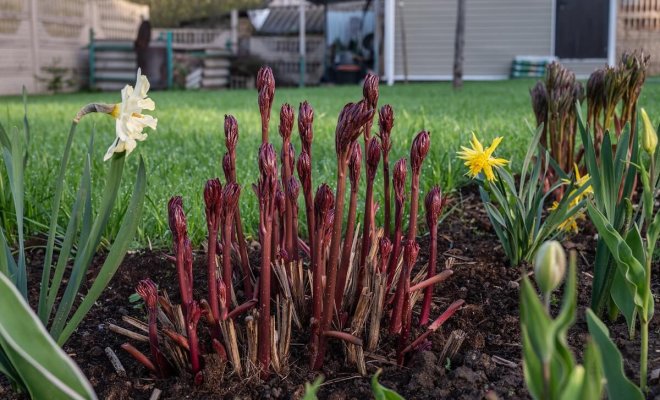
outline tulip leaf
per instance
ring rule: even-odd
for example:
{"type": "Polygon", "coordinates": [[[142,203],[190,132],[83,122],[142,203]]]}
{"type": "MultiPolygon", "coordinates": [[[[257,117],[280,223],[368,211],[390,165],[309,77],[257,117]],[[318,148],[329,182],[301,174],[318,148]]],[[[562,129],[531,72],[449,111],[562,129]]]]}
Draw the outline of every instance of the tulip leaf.
{"type": "Polygon", "coordinates": [[[373,393],[376,400],[405,400],[405,398],[396,392],[382,385],[377,381],[382,371],[380,368],[373,376],[371,380],[371,384],[373,393]]]}
{"type": "Polygon", "coordinates": [[[5,275],[0,274],[0,291],[3,295],[3,300],[0,304],[0,345],[6,356],[20,378],[22,384],[33,399],[95,399],[96,397],[91,386],[77,366],[54,341],[13,284],[5,275]]]}
{"type": "Polygon", "coordinates": [[[586,315],[589,332],[599,350],[602,360],[603,373],[606,379],[606,389],[608,394],[608,398],[613,399],[640,400],[644,398],[639,388],[632,383],[624,374],[622,357],[618,349],[609,337],[609,331],[605,325],[601,322],[591,309],[586,309],[586,315]]]}
{"type": "Polygon", "coordinates": [[[318,400],[317,394],[324,379],[323,375],[319,375],[311,384],[308,382],[305,383],[305,391],[302,400],[318,400]]]}

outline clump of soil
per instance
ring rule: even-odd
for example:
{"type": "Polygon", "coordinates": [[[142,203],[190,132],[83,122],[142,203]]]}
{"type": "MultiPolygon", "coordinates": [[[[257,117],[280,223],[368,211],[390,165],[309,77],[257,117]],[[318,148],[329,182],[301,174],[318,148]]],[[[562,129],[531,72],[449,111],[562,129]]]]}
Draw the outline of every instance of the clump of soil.
{"type": "MultiPolygon", "coordinates": [[[[366,356],[369,375],[382,368],[381,382],[409,399],[476,399],[492,391],[501,398],[529,398],[522,373],[521,346],[518,309],[520,269],[508,267],[503,253],[477,196],[468,188],[461,193],[460,205],[439,226],[438,269],[442,269],[447,258],[455,257],[454,276],[436,287],[431,316],[438,315],[455,300],[464,298],[466,305],[431,336],[426,350],[409,354],[404,367],[395,366],[396,338],[387,335],[385,325],[379,350],[366,356]],[[450,333],[458,329],[466,333],[465,340],[453,359],[439,358],[450,333]]],[[[307,337],[293,337],[289,374],[282,377],[274,375],[269,382],[259,383],[253,379],[241,380],[231,375],[209,380],[199,387],[191,386],[191,377],[175,377],[163,380],[155,379],[148,371],[119,348],[127,339],[108,330],[108,323],[122,325],[121,319],[125,314],[143,319],[143,311],[132,306],[128,299],[139,280],[150,277],[178,301],[175,267],[166,259],[166,251],[141,251],[129,255],[98,302],[64,348],[80,366],[102,399],[148,399],[155,388],[162,391],[161,399],[299,399],[304,391],[304,383],[312,381],[318,372],[309,370],[306,349],[307,337]],[[113,349],[126,369],[127,376],[118,376],[103,350],[107,347],[113,349]]],[[[582,232],[564,242],[565,247],[579,251],[578,321],[569,332],[569,341],[579,360],[588,334],[583,309],[589,305],[595,244],[594,229],[585,223],[582,232]]],[[[345,363],[340,344],[333,343],[322,372],[326,380],[319,393],[321,399],[361,399],[372,398],[369,377],[361,377],[352,365],[345,363]]],[[[608,324],[611,334],[624,357],[626,374],[634,381],[638,381],[639,340],[629,340],[625,323],[622,317],[608,324]]],[[[650,325],[649,371],[660,369],[660,318],[657,312],[650,325]]],[[[196,262],[195,298],[204,298],[206,285],[204,255],[200,253],[196,262]]],[[[421,250],[418,265],[426,262],[428,255],[428,235],[420,238],[421,250]]],[[[38,285],[40,257],[34,254],[31,280],[38,285]]],[[[650,399],[660,395],[660,382],[650,379],[650,399]]],[[[16,397],[5,382],[0,387],[0,397],[12,399],[16,397]]],[[[652,284],[657,303],[660,282],[656,272],[652,284]]],[[[423,331],[415,326],[412,338],[423,331]]],[[[413,326],[420,310],[416,309],[413,318],[413,326]]]]}

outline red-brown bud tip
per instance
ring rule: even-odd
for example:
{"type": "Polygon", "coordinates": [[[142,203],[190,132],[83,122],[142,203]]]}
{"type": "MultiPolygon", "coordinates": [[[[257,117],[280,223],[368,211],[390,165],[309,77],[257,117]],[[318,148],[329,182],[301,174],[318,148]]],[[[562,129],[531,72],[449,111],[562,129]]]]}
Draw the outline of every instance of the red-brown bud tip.
{"type": "Polygon", "coordinates": [[[185,214],[183,208],[183,202],[181,196],[173,196],[170,200],[168,204],[168,208],[169,226],[175,241],[186,236],[187,234],[187,223],[185,214]]]}
{"type": "Polygon", "coordinates": [[[223,208],[225,216],[225,223],[229,223],[231,222],[227,219],[233,216],[238,206],[238,202],[240,195],[240,187],[237,183],[233,182],[228,182],[225,186],[222,193],[223,204],[223,208]]]}
{"type": "Polygon", "coordinates": [[[187,309],[186,317],[187,319],[187,323],[195,327],[200,319],[202,312],[202,310],[199,305],[198,302],[193,300],[188,304],[187,309]]]}
{"type": "Polygon", "coordinates": [[[297,179],[293,176],[291,176],[288,180],[286,187],[286,193],[288,198],[294,205],[297,204],[300,189],[300,185],[297,179]]]}
{"type": "Polygon", "coordinates": [[[349,162],[348,166],[349,170],[349,177],[353,190],[357,190],[360,176],[362,156],[362,151],[359,143],[357,141],[353,143],[351,153],[349,157],[349,162]]]}
{"type": "Polygon", "coordinates": [[[375,109],[377,105],[379,94],[378,83],[379,85],[379,78],[376,74],[368,73],[364,81],[363,88],[363,97],[367,102],[370,108],[375,109]]]}
{"type": "Polygon", "coordinates": [[[257,74],[256,87],[259,94],[258,101],[262,118],[268,119],[270,116],[270,111],[272,107],[273,97],[274,99],[275,83],[274,77],[270,67],[262,67],[257,74]]]}
{"type": "Polygon", "coordinates": [[[291,135],[294,121],[294,111],[292,107],[287,103],[282,105],[280,113],[280,119],[279,132],[281,136],[285,141],[289,140],[291,135]]]}
{"type": "Polygon", "coordinates": [[[303,146],[303,149],[307,149],[309,152],[313,138],[313,125],[314,111],[311,105],[306,101],[305,101],[299,105],[298,126],[299,132],[303,146]]]}
{"type": "Polygon", "coordinates": [[[306,186],[311,182],[310,176],[311,172],[311,160],[308,153],[305,151],[303,151],[298,158],[297,163],[297,170],[299,178],[303,185],[303,187],[306,192],[312,189],[306,186]]]}
{"type": "Polygon", "coordinates": [[[218,278],[217,281],[218,300],[221,307],[226,307],[227,303],[227,288],[222,278],[218,278]]]}
{"type": "Polygon", "coordinates": [[[295,163],[295,155],[296,157],[295,149],[292,143],[289,143],[288,149],[288,153],[289,167],[290,171],[293,171],[295,163]]]}
{"type": "Polygon", "coordinates": [[[367,176],[370,181],[373,181],[380,161],[381,151],[379,140],[375,137],[371,137],[368,141],[366,147],[367,154],[366,158],[367,170],[367,176]]]}
{"type": "Polygon", "coordinates": [[[222,186],[219,179],[217,178],[208,180],[205,186],[204,191],[204,199],[207,210],[213,210],[217,208],[222,199],[222,186]]]}
{"type": "Polygon", "coordinates": [[[231,177],[232,177],[234,169],[235,169],[232,160],[231,155],[227,152],[226,152],[223,157],[222,164],[223,170],[225,177],[226,181],[231,181],[231,177]]]}
{"type": "Polygon", "coordinates": [[[426,131],[420,131],[414,139],[412,144],[411,151],[411,167],[414,173],[419,173],[423,161],[428,153],[430,145],[430,133],[426,131]]]}
{"type": "Polygon", "coordinates": [[[144,301],[150,311],[154,311],[157,306],[158,302],[158,291],[156,285],[151,279],[147,278],[148,279],[141,280],[136,287],[136,291],[144,301]]]}
{"type": "Polygon", "coordinates": [[[350,144],[359,137],[361,130],[367,122],[371,121],[374,113],[374,109],[369,107],[364,99],[357,103],[349,103],[344,106],[339,116],[335,134],[336,152],[339,154],[349,150],[350,144]]]}
{"type": "Polygon", "coordinates": [[[330,210],[334,208],[334,196],[330,188],[327,184],[323,184],[318,187],[315,197],[314,202],[315,213],[318,217],[316,221],[323,223],[327,214],[330,210]]]}
{"type": "Polygon", "coordinates": [[[407,163],[405,158],[402,158],[395,163],[393,174],[393,184],[396,201],[401,204],[403,204],[405,197],[405,185],[407,173],[407,163]]]}
{"type": "Polygon", "coordinates": [[[381,139],[382,140],[384,139],[381,137],[387,136],[389,139],[394,122],[394,118],[393,111],[392,107],[388,104],[386,104],[380,109],[379,114],[379,123],[381,139]]]}
{"type": "Polygon", "coordinates": [[[224,128],[226,140],[226,146],[229,152],[234,152],[237,144],[238,136],[238,125],[237,121],[234,116],[230,115],[225,115],[224,128]]]}
{"type": "Polygon", "coordinates": [[[381,259],[387,259],[391,253],[393,249],[393,245],[389,238],[388,238],[384,236],[379,241],[379,248],[378,246],[380,257],[381,255],[381,259]]]}
{"type": "Polygon", "coordinates": [[[277,182],[277,187],[275,195],[276,195],[275,200],[275,206],[280,213],[281,211],[281,213],[285,211],[286,203],[286,196],[283,189],[280,181],[277,182]]]}
{"type": "Polygon", "coordinates": [[[441,189],[437,185],[428,192],[425,198],[425,203],[426,220],[429,228],[437,224],[443,208],[444,202],[441,189]]]}
{"type": "Polygon", "coordinates": [[[259,157],[259,168],[262,175],[266,175],[270,177],[275,177],[277,173],[277,169],[276,154],[272,144],[268,143],[264,143],[260,146],[259,157]]]}
{"type": "Polygon", "coordinates": [[[406,268],[412,269],[417,260],[418,255],[420,247],[416,240],[406,240],[404,244],[404,260],[406,268]]]}

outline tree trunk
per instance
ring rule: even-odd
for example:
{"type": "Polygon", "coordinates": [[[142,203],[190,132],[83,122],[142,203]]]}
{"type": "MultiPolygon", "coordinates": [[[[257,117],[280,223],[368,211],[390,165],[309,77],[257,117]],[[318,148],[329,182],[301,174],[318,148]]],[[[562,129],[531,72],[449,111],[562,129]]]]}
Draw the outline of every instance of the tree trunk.
{"type": "Polygon", "coordinates": [[[453,85],[454,89],[460,89],[463,84],[463,71],[465,24],[465,0],[457,0],[458,2],[455,39],[454,65],[453,68],[453,85]]]}

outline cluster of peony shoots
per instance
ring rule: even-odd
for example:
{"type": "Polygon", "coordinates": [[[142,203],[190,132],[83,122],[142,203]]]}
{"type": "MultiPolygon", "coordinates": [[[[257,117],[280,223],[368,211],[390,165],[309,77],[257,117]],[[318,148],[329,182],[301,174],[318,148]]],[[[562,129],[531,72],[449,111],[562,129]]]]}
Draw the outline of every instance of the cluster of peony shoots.
{"type": "Polygon", "coordinates": [[[122,347],[159,377],[191,371],[196,383],[204,381],[204,365],[229,366],[240,376],[258,374],[265,381],[273,370],[280,375],[286,373],[293,328],[297,329],[296,338],[308,339],[309,367],[316,370],[323,366],[329,341],[341,342],[348,362],[356,365],[359,372],[366,375],[365,351],[375,352],[381,339],[381,322],[388,321],[390,334],[397,335],[396,361],[402,365],[407,353],[428,347],[428,337],[462,306],[463,300],[454,301],[436,320],[431,320],[432,287],[452,275],[451,263],[440,273],[436,273],[438,221],[446,201],[439,186],[429,190],[424,202],[426,221],[430,235],[428,264],[413,272],[418,256],[417,228],[421,169],[430,147],[430,134],[424,130],[415,135],[410,152],[410,198],[406,192],[407,160],[403,158],[395,162],[391,178],[389,157],[394,120],[392,107],[385,105],[378,111],[379,133],[372,136],[371,131],[378,101],[378,76],[368,75],[363,86],[363,100],[345,105],[338,118],[335,135],[337,178],[334,192],[325,182],[312,193],[313,108],[306,101],[300,104],[297,118],[302,150],[297,158],[291,139],[294,123],[294,110],[288,103],[281,106],[279,130],[282,140],[279,170],[277,153],[269,140],[269,122],[275,91],[275,82],[271,69],[264,66],[257,75],[258,102],[261,118],[262,143],[258,153],[259,180],[253,187],[259,201],[259,239],[260,267],[250,264],[238,204],[241,188],[236,180],[235,164],[239,125],[233,116],[226,116],[224,125],[227,151],[223,159],[225,186],[217,179],[208,180],[204,190],[208,236],[207,256],[208,299],[193,299],[193,256],[181,197],[173,197],[169,203],[169,222],[173,237],[174,261],[178,274],[181,305],[173,305],[166,292],[160,294],[151,280],[140,281],[137,290],[148,308],[147,323],[127,317],[126,321],[149,335],[142,335],[115,326],[113,330],[150,344],[151,358],[129,344],[122,347]],[[374,199],[374,182],[382,158],[384,185],[384,227],[378,227],[374,218],[379,206],[374,199]],[[357,223],[358,193],[363,162],[366,168],[366,192],[362,225],[357,223]],[[418,338],[411,340],[412,308],[423,297],[418,324],[426,328],[418,338]],[[308,236],[306,240],[299,236],[299,196],[302,187],[308,236]],[[347,179],[350,184],[348,216],[344,218],[347,179]],[[409,218],[407,233],[403,230],[406,201],[409,218]],[[394,214],[390,210],[391,180],[394,198],[394,214]],[[200,343],[199,336],[210,338],[210,343],[200,343]],[[364,151],[358,140],[364,137],[364,151]],[[201,333],[199,320],[207,330],[201,333]]]}

